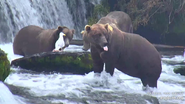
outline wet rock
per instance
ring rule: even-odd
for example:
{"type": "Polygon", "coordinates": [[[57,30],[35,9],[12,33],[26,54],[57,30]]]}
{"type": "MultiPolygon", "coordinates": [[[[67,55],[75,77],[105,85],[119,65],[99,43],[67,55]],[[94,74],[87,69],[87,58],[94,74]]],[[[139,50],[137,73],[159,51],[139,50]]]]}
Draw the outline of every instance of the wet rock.
{"type": "MultiPolygon", "coordinates": [[[[56,96],[52,95],[40,96],[38,97],[30,93],[28,88],[19,87],[12,85],[7,85],[13,94],[16,95],[20,96],[26,99],[26,102],[29,104],[54,104],[48,101],[50,100],[54,100],[65,101],[76,104],[159,104],[159,100],[155,97],[147,95],[143,95],[134,93],[128,93],[121,91],[116,91],[112,92],[106,91],[94,91],[82,89],[80,90],[83,92],[83,96],[67,96],[63,94],[58,95],[56,96]]],[[[60,104],[62,104],[61,102],[60,104]]]]}
{"type": "Polygon", "coordinates": [[[10,72],[10,63],[7,57],[7,55],[4,51],[0,49],[0,81],[4,81],[6,79],[10,72]]]}
{"type": "Polygon", "coordinates": [[[171,60],[162,60],[162,62],[163,62],[170,65],[185,65],[185,62],[180,60],[181,61],[171,60]]]}
{"type": "Polygon", "coordinates": [[[15,67],[19,67],[18,66],[24,69],[26,69],[39,72],[58,72],[65,73],[80,74],[84,75],[86,73],[90,73],[88,72],[92,71],[92,61],[91,57],[90,52],[45,52],[43,53],[35,54],[31,56],[27,56],[19,59],[16,59],[11,62],[11,66],[15,67]]]}
{"type": "Polygon", "coordinates": [[[74,40],[70,41],[70,45],[77,45],[82,46],[83,44],[83,40],[76,40],[72,39],[74,40]]]}
{"type": "Polygon", "coordinates": [[[101,91],[98,91],[94,92],[89,92],[88,97],[83,99],[86,99],[87,102],[90,102],[94,104],[108,104],[117,102],[115,103],[117,104],[149,104],[147,103],[155,104],[159,104],[159,102],[157,98],[155,97],[154,97],[147,95],[143,95],[134,93],[118,92],[109,92],[101,91]]]}
{"type": "MultiPolygon", "coordinates": [[[[167,45],[157,44],[153,44],[156,49],[162,54],[167,54],[167,55],[171,54],[169,55],[173,54],[175,55],[179,54],[183,54],[184,50],[185,47],[183,46],[175,46],[167,45]]],[[[72,45],[84,46],[83,45],[83,40],[80,40],[74,39],[69,43],[72,45]]]]}
{"type": "Polygon", "coordinates": [[[173,46],[167,45],[157,44],[153,44],[158,51],[171,51],[171,50],[175,51],[173,50],[178,51],[183,51],[184,50],[184,46],[173,46]]]}
{"type": "Polygon", "coordinates": [[[182,66],[177,66],[176,69],[175,67],[173,71],[178,74],[184,75],[185,77],[185,65],[180,65],[182,66]]]}
{"type": "Polygon", "coordinates": [[[35,96],[29,92],[30,89],[29,88],[14,86],[15,85],[6,84],[6,85],[10,90],[12,93],[12,94],[17,95],[23,98],[24,98],[24,100],[25,104],[52,104],[48,101],[47,100],[47,99],[40,97],[35,96]]]}

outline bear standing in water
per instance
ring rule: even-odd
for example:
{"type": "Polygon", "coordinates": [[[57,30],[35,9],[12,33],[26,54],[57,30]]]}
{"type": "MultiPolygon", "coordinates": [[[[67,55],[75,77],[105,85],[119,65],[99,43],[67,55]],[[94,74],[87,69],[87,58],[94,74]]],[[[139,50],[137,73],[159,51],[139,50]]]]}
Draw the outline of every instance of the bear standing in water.
{"type": "MultiPolygon", "coordinates": [[[[23,28],[18,32],[14,39],[13,46],[14,54],[17,54],[25,56],[43,52],[49,52],[53,51],[53,49],[55,49],[55,44],[58,39],[59,39],[59,35],[61,32],[65,34],[64,39],[65,46],[63,47],[61,47],[61,49],[65,49],[64,48],[69,46],[70,41],[72,40],[73,36],[75,30],[73,28],[72,30],[64,26],[58,26],[58,28],[56,29],[44,29],[38,26],[31,25],[23,28]]],[[[54,50],[54,51],[58,51],[56,50],[54,50]]]]}
{"type": "Polygon", "coordinates": [[[140,78],[144,86],[157,87],[157,81],[160,76],[161,72],[161,59],[160,55],[154,46],[148,41],[144,38],[139,35],[131,33],[127,33],[120,30],[119,30],[115,24],[108,25],[110,24],[94,24],[91,26],[87,25],[85,28],[86,33],[88,36],[88,41],[90,42],[91,46],[91,53],[93,61],[93,69],[95,73],[101,73],[103,70],[103,66],[105,62],[105,70],[112,75],[113,75],[114,71],[114,68],[116,68],[124,73],[134,77],[140,78]]]}

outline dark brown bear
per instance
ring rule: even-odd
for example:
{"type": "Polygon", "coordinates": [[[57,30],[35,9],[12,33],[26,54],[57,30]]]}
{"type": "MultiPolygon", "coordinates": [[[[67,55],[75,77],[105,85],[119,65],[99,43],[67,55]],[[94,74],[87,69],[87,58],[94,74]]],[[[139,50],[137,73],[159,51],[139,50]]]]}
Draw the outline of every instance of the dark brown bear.
{"type": "MultiPolygon", "coordinates": [[[[103,17],[96,23],[99,24],[104,24],[108,23],[110,24],[114,24],[122,31],[126,32],[133,33],[133,28],[131,19],[128,14],[124,13],[126,12],[118,11],[114,11],[112,12],[111,12],[104,17],[103,17]]],[[[83,31],[81,32],[83,39],[83,50],[87,51],[90,47],[90,45],[86,37],[88,36],[85,34],[87,32],[83,31]]]]}
{"type": "Polygon", "coordinates": [[[115,24],[120,30],[126,32],[133,33],[133,27],[132,22],[130,17],[127,13],[120,11],[115,11],[111,12],[104,17],[101,18],[97,23],[101,24],[105,24],[107,23],[111,24],[115,24]]]}
{"type": "Polygon", "coordinates": [[[160,55],[154,46],[148,41],[144,38],[139,35],[136,34],[123,32],[116,27],[115,24],[108,25],[110,24],[95,24],[91,26],[86,25],[85,29],[87,36],[88,34],[88,39],[91,45],[91,53],[93,61],[94,71],[96,73],[100,73],[102,72],[104,63],[105,63],[105,70],[112,75],[113,75],[114,71],[114,68],[116,68],[124,73],[134,77],[140,78],[144,86],[148,85],[151,87],[157,87],[157,81],[160,76],[161,72],[161,60],[160,55]]]}
{"type": "Polygon", "coordinates": [[[17,54],[25,56],[43,52],[49,52],[55,49],[55,42],[59,39],[59,35],[62,31],[65,34],[64,39],[65,46],[63,48],[67,47],[69,46],[69,42],[72,40],[73,36],[75,30],[74,29],[70,30],[70,29],[64,26],[58,26],[58,28],[56,29],[44,29],[38,26],[31,25],[23,28],[18,32],[14,39],[13,46],[14,54],[17,54]]]}

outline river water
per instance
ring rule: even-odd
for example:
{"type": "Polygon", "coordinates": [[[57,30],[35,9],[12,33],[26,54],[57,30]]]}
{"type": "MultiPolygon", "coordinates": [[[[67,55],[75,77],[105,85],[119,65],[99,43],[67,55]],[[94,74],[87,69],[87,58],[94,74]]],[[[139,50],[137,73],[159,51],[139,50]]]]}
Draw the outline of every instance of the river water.
{"type": "MultiPolygon", "coordinates": [[[[140,79],[129,76],[115,69],[114,77],[110,77],[106,72],[102,72],[100,77],[95,77],[93,72],[88,73],[85,75],[68,75],[57,73],[52,73],[48,74],[44,73],[39,73],[28,71],[18,68],[12,68],[12,72],[6,79],[4,84],[0,81],[0,104],[89,104],[123,104],[116,99],[114,100],[104,100],[118,97],[125,95],[119,93],[124,92],[138,94],[145,94],[157,97],[159,100],[160,104],[185,104],[185,76],[181,76],[180,74],[175,74],[172,70],[178,65],[169,64],[165,62],[174,62],[178,63],[184,61],[183,56],[183,51],[171,52],[169,51],[165,53],[161,52],[162,56],[162,73],[159,79],[158,84],[158,88],[151,89],[152,93],[147,92],[142,90],[142,85],[140,79]],[[10,91],[6,85],[14,89],[12,93],[10,91]],[[101,103],[97,103],[97,97],[93,95],[97,95],[99,97],[98,101],[102,101],[101,103]],[[98,95],[100,92],[105,94],[100,96],[98,95]],[[11,94],[15,91],[17,94],[11,94]],[[84,99],[90,99],[85,101],[84,99]]],[[[11,60],[18,58],[23,56],[13,55],[12,43],[8,44],[0,44],[0,48],[4,50],[8,55],[8,59],[11,60]]],[[[72,45],[66,50],[71,51],[81,51],[81,46],[72,45]]]]}

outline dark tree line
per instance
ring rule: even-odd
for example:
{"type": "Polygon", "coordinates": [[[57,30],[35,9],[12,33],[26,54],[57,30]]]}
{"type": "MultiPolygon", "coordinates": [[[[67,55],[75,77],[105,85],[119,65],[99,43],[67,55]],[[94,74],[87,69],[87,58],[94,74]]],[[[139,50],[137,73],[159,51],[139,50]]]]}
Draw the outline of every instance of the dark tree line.
{"type": "Polygon", "coordinates": [[[185,0],[102,0],[102,1],[101,5],[97,5],[94,9],[93,19],[92,18],[90,18],[95,21],[90,21],[91,23],[96,22],[99,18],[100,17],[106,15],[108,12],[117,10],[122,11],[123,11],[129,14],[133,22],[134,27],[135,31],[139,31],[137,30],[141,28],[146,28],[156,32],[160,34],[159,38],[161,42],[165,44],[180,45],[185,45],[185,0]]]}

